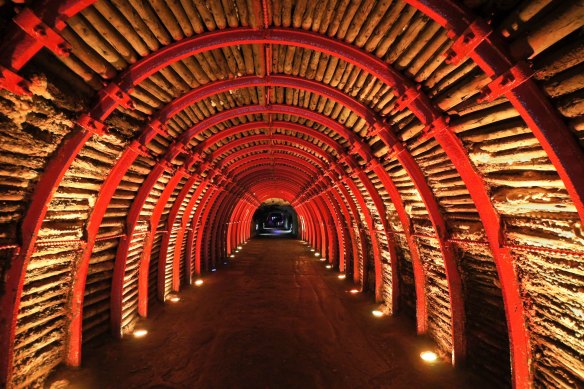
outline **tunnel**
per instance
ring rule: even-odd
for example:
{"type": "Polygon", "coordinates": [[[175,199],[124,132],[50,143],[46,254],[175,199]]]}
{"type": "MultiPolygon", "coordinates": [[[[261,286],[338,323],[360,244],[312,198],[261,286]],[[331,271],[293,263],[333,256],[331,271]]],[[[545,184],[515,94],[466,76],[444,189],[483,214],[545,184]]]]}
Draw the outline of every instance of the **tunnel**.
{"type": "Polygon", "coordinates": [[[279,198],[273,198],[265,201],[257,208],[253,215],[252,220],[251,232],[250,237],[261,236],[283,236],[298,237],[298,215],[292,206],[284,200],[279,198]]]}
{"type": "Polygon", "coordinates": [[[8,388],[66,387],[257,388],[584,388],[584,0],[0,0],[0,386],[8,388]]]}

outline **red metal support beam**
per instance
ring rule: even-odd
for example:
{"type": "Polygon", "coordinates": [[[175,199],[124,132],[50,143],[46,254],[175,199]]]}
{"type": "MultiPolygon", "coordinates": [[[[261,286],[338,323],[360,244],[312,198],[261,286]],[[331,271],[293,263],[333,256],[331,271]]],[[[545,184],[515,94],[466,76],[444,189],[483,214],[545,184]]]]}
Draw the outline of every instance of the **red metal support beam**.
{"type": "Polygon", "coordinates": [[[204,272],[210,272],[210,256],[211,252],[210,247],[212,245],[210,232],[212,231],[213,225],[212,219],[215,213],[217,205],[227,194],[217,185],[218,190],[215,192],[216,196],[211,198],[208,207],[208,212],[204,211],[203,215],[207,216],[201,219],[200,233],[203,237],[199,245],[195,247],[199,252],[201,264],[204,272]]]}
{"type": "Polygon", "coordinates": [[[47,165],[35,188],[32,198],[22,222],[20,235],[21,239],[21,249],[19,253],[12,261],[5,275],[5,293],[1,296],[0,315],[0,384],[8,385],[11,379],[14,350],[13,346],[17,320],[27,267],[31,257],[36,249],[35,244],[37,240],[39,231],[45,218],[49,205],[65,174],[85,143],[94,134],[88,130],[81,129],[76,131],[60,145],[47,165]]]}
{"type": "Polygon", "coordinates": [[[193,232],[192,236],[193,240],[191,244],[192,250],[190,259],[191,263],[187,267],[191,273],[194,272],[197,277],[201,275],[202,271],[200,261],[200,256],[198,256],[198,251],[200,244],[197,247],[197,237],[201,234],[200,219],[203,212],[208,206],[210,198],[216,191],[217,187],[211,184],[208,187],[195,210],[195,212],[191,220],[191,229],[193,232]]]}
{"type": "MultiPolygon", "coordinates": [[[[539,86],[523,72],[518,76],[511,74],[516,65],[501,37],[484,22],[478,19],[467,10],[449,0],[406,0],[410,4],[419,9],[448,30],[453,38],[458,36],[461,42],[478,35],[486,38],[471,47],[463,45],[451,53],[460,57],[469,56],[489,76],[495,81],[506,74],[511,76],[507,85],[499,91],[485,90],[482,97],[492,98],[493,93],[504,94],[517,110],[537,138],[561,177],[575,205],[581,220],[584,220],[584,160],[581,148],[555,108],[550,103],[539,86]]],[[[486,230],[490,246],[494,253],[505,304],[512,360],[513,385],[515,389],[522,389],[531,387],[533,380],[531,368],[532,358],[528,332],[518,278],[513,264],[514,260],[511,251],[507,248],[502,247],[502,234],[499,217],[487,196],[474,195],[473,200],[481,202],[489,201],[488,205],[477,207],[486,230]]],[[[484,182],[468,173],[465,182],[468,188],[472,181],[484,187],[484,182]]],[[[461,142],[449,133],[442,137],[443,142],[452,141],[456,144],[461,142]]]]}
{"type": "Polygon", "coordinates": [[[211,269],[215,269],[217,265],[217,260],[219,259],[217,246],[220,240],[218,238],[218,232],[221,227],[225,210],[229,208],[229,203],[233,202],[234,197],[233,194],[226,190],[223,190],[220,196],[214,205],[214,209],[209,218],[209,223],[207,230],[207,234],[208,238],[205,243],[208,245],[209,260],[210,264],[207,271],[211,269]]]}
{"type": "MultiPolygon", "coordinates": [[[[344,227],[347,231],[349,236],[349,240],[345,240],[345,245],[350,247],[350,250],[347,248],[347,253],[350,251],[353,262],[359,258],[359,251],[357,237],[355,234],[353,226],[357,224],[357,216],[353,215],[351,211],[348,209],[337,188],[334,188],[336,190],[331,190],[330,193],[340,208],[340,210],[344,217],[346,224],[344,227]]],[[[347,258],[345,256],[341,258],[345,260],[339,263],[339,270],[346,273],[347,265],[347,258]]],[[[333,181],[333,185],[336,187],[338,184],[333,181]]],[[[360,238],[359,241],[363,244],[360,238]]],[[[363,246],[361,250],[364,250],[363,246]]]]}
{"type": "MultiPolygon", "coordinates": [[[[209,181],[205,179],[206,180],[201,181],[190,198],[185,207],[180,222],[180,230],[184,232],[179,240],[178,236],[176,241],[173,259],[173,269],[179,269],[180,265],[180,255],[183,239],[185,239],[185,231],[187,231],[186,235],[187,243],[192,230],[187,228],[189,219],[192,209],[206,187],[209,181]]],[[[167,227],[174,225],[181,202],[177,200],[174,204],[169,216],[167,227]]],[[[173,275],[173,291],[177,292],[180,290],[181,282],[179,274],[175,272],[173,275]]],[[[185,271],[186,282],[189,286],[191,282],[190,272],[185,271]]],[[[188,261],[187,257],[189,253],[188,247],[185,251],[185,268],[188,261]]],[[[183,189],[183,191],[191,189],[187,183],[183,189]]],[[[179,199],[182,194],[179,194],[179,199]]]]}
{"type": "Polygon", "coordinates": [[[326,252],[322,254],[327,260],[327,262],[333,266],[338,262],[337,254],[338,250],[337,246],[339,241],[337,226],[340,225],[336,219],[331,205],[325,199],[326,196],[316,196],[314,199],[315,204],[323,211],[325,219],[323,221],[324,226],[327,233],[327,247],[326,252]]]}
{"type": "Polygon", "coordinates": [[[210,223],[209,227],[210,231],[209,232],[210,239],[208,241],[210,248],[211,268],[215,269],[219,260],[224,261],[226,253],[224,249],[225,229],[229,215],[232,211],[233,207],[237,203],[237,199],[243,194],[243,190],[232,190],[230,187],[230,182],[228,181],[223,184],[223,198],[216,202],[214,214],[209,219],[210,223]]]}
{"type": "MultiPolygon", "coordinates": [[[[571,197],[582,220],[584,220],[584,164],[583,151],[576,138],[542,90],[530,76],[530,70],[513,58],[508,49],[508,45],[499,34],[486,22],[451,0],[407,0],[407,2],[427,15],[447,30],[452,39],[461,44],[453,46],[448,61],[455,62],[454,56],[461,60],[469,56],[493,81],[482,93],[482,98],[491,100],[503,94],[512,103],[537,138],[562,179],[571,197]]],[[[530,384],[531,374],[524,369],[516,373],[524,374],[520,382],[516,380],[514,385],[523,387],[530,384]]]]}
{"type": "MultiPolygon", "coordinates": [[[[316,92],[320,92],[319,88],[326,90],[326,96],[336,101],[341,102],[357,111],[363,118],[369,122],[371,126],[381,126],[380,122],[370,110],[331,87],[323,87],[320,83],[294,79],[293,77],[282,76],[267,80],[255,78],[250,78],[250,81],[261,83],[262,82],[273,84],[299,88],[316,92]]],[[[414,168],[412,169],[411,165],[405,164],[405,167],[415,183],[421,194],[425,204],[435,206],[428,212],[434,216],[433,221],[437,220],[439,224],[444,224],[435,200],[421,174],[415,174],[421,171],[414,162],[414,168]]],[[[464,349],[463,336],[459,336],[458,341],[454,339],[453,344],[459,346],[457,353],[462,359],[465,352],[464,349]]],[[[455,308],[453,314],[458,316],[457,323],[464,323],[464,315],[457,313],[463,312],[461,304],[455,304],[455,308]]],[[[392,139],[391,143],[385,142],[391,147],[396,146],[396,141],[392,139]]],[[[452,293],[453,297],[460,299],[461,293],[452,293]]],[[[444,262],[448,264],[453,262],[446,256],[444,262]]],[[[463,326],[455,332],[459,334],[464,332],[463,326]]],[[[400,154],[410,154],[402,148],[400,154]]],[[[443,254],[453,252],[446,250],[442,250],[443,254]]],[[[410,156],[407,161],[413,162],[413,158],[410,156]]],[[[224,83],[222,87],[226,88],[229,83],[224,83]]],[[[425,326],[421,325],[422,333],[425,326]]],[[[452,279],[459,279],[456,275],[452,279]]],[[[413,250],[414,255],[418,250],[413,250]]],[[[436,227],[438,223],[433,223],[436,227]]],[[[384,182],[389,181],[385,178],[384,182]]],[[[221,84],[217,87],[221,88],[221,84]]],[[[386,135],[383,139],[387,139],[386,135]]],[[[452,257],[452,253],[448,256],[452,257]]],[[[422,268],[418,265],[418,269],[422,268]]],[[[440,238],[440,231],[438,235],[440,238]]]]}
{"type": "MultiPolygon", "coordinates": [[[[158,297],[160,301],[164,302],[165,271],[167,262],[168,248],[170,244],[170,240],[174,227],[174,223],[181,205],[190,190],[195,182],[200,179],[200,175],[193,175],[188,178],[183,187],[175,199],[168,216],[165,230],[169,233],[163,235],[158,260],[158,278],[157,282],[158,288],[158,297]]],[[[159,221],[166,204],[159,201],[154,209],[160,210],[160,216],[156,215],[156,221],[152,217],[150,222],[156,222],[157,224],[151,227],[155,230],[158,226],[159,221]]],[[[143,317],[147,317],[147,298],[146,298],[140,313],[143,317]]],[[[177,232],[176,243],[181,243],[184,229],[180,228],[177,232]]],[[[144,252],[144,254],[149,256],[150,252],[144,252]]],[[[174,258],[174,249],[173,252],[173,264],[175,263],[174,258]]],[[[175,280],[173,276],[173,287],[175,280]]],[[[149,285],[147,281],[145,285],[149,285]]],[[[167,188],[171,185],[167,185],[167,188]]]]}
{"type": "MultiPolygon", "coordinates": [[[[473,181],[483,181],[477,173],[472,171],[472,166],[460,141],[456,139],[454,145],[450,150],[449,157],[453,158],[454,154],[459,154],[458,160],[453,160],[457,169],[461,175],[474,200],[482,220],[487,229],[490,242],[500,274],[500,279],[510,287],[504,287],[504,292],[509,324],[514,330],[510,330],[510,337],[515,356],[524,362],[519,362],[522,371],[527,373],[527,383],[529,379],[529,355],[528,338],[525,325],[519,289],[514,287],[517,283],[517,278],[513,266],[504,266],[505,260],[512,260],[512,256],[498,249],[500,245],[500,227],[490,220],[498,220],[498,216],[490,202],[486,203],[479,199],[486,196],[485,186],[472,186],[473,181]]],[[[363,67],[376,76],[396,88],[398,96],[408,90],[410,82],[398,75],[392,74],[385,64],[376,64],[375,59],[363,53],[345,52],[337,49],[336,53],[331,50],[334,45],[330,45],[325,51],[338,56],[358,66],[363,67]],[[389,70],[391,74],[386,74],[389,70]]],[[[427,97],[420,95],[410,103],[410,108],[423,122],[428,124],[433,121],[439,111],[436,107],[431,105],[427,97]]],[[[305,37],[304,43],[297,45],[318,50],[318,48],[306,43],[310,41],[309,37],[305,37]]],[[[287,42],[286,37],[282,35],[277,38],[282,42],[287,42]]],[[[275,37],[272,30],[270,38],[275,37]]],[[[564,161],[572,158],[563,158],[564,161]]]]}
{"type": "Polygon", "coordinates": [[[326,257],[328,235],[324,224],[325,216],[320,208],[315,203],[314,199],[311,199],[311,201],[307,202],[308,208],[313,215],[317,230],[317,238],[318,242],[317,247],[317,251],[321,256],[326,257]]]}
{"type": "Polygon", "coordinates": [[[204,265],[204,270],[208,272],[208,264],[206,260],[207,258],[203,256],[203,238],[206,232],[205,228],[210,214],[213,209],[213,205],[218,196],[222,193],[216,185],[211,188],[211,192],[209,198],[205,207],[201,213],[200,217],[197,223],[198,224],[195,243],[194,247],[195,251],[195,263],[196,273],[199,277],[202,273],[203,265],[203,259],[205,260],[204,265]]]}
{"type": "MultiPolygon", "coordinates": [[[[416,173],[421,170],[411,167],[416,164],[405,164],[406,169],[412,178],[416,183],[417,188],[421,189],[420,192],[423,196],[425,204],[435,205],[428,213],[434,216],[433,221],[437,220],[439,224],[443,224],[443,220],[438,209],[436,202],[431,193],[423,177],[416,173]]],[[[453,309],[453,320],[457,323],[456,327],[453,331],[453,337],[457,338],[452,340],[455,347],[455,354],[457,354],[459,360],[463,360],[466,353],[464,339],[464,308],[462,303],[456,303],[453,309]]],[[[461,284],[455,281],[460,279],[457,273],[456,268],[451,266],[450,279],[453,286],[451,293],[454,301],[462,302],[462,291],[456,286],[461,284]]],[[[425,308],[421,308],[422,304],[426,302],[421,298],[419,306],[418,315],[420,324],[418,328],[421,333],[425,332],[425,327],[424,322],[426,322],[425,308]]],[[[334,128],[350,140],[354,140],[354,136],[349,133],[345,130],[339,128],[339,126],[329,122],[324,125],[334,128]]],[[[371,118],[371,113],[365,109],[360,109],[367,112],[361,114],[372,121],[372,125],[380,126],[379,122],[371,118]]],[[[445,264],[452,264],[454,260],[449,260],[449,257],[452,258],[452,251],[444,250],[441,252],[448,255],[445,258],[445,264]]],[[[407,161],[414,161],[411,157],[407,158],[408,153],[402,148],[399,154],[406,155],[407,161]]],[[[286,111],[286,108],[279,106],[272,107],[278,111],[286,111]]],[[[424,284],[418,281],[418,293],[422,290],[424,284]]],[[[360,153],[364,147],[361,144],[357,147],[360,153]]],[[[195,128],[189,130],[196,134],[199,130],[195,128]]],[[[396,143],[393,139],[390,146],[395,147],[396,143]]],[[[417,271],[419,280],[423,273],[417,271]]],[[[313,113],[311,120],[318,120],[313,113]]],[[[224,115],[229,118],[229,112],[224,115]]],[[[328,93],[334,95],[333,90],[328,93]]],[[[414,250],[414,255],[418,250],[414,250]]],[[[321,123],[324,121],[320,118],[321,123]]],[[[391,241],[390,237],[387,241],[391,241]]],[[[419,265],[418,269],[422,269],[419,265]]],[[[387,140],[387,137],[382,138],[387,140]]],[[[434,223],[435,227],[438,224],[434,223]]],[[[200,128],[204,128],[202,125],[200,128]]],[[[387,182],[386,178],[384,181],[387,182]]],[[[380,204],[378,200],[378,205],[380,204]]],[[[387,228],[387,223],[385,227],[387,228]]],[[[445,245],[440,246],[444,247],[445,245]]]]}
{"type": "Polygon", "coordinates": [[[236,190],[232,192],[232,201],[227,205],[229,206],[222,209],[223,213],[220,224],[217,241],[218,247],[218,257],[221,261],[225,261],[228,256],[228,245],[231,246],[231,245],[228,241],[229,230],[231,227],[230,220],[234,215],[238,208],[239,201],[243,196],[244,192],[236,190]]]}
{"type": "Polygon", "coordinates": [[[246,203],[244,199],[240,199],[228,223],[227,241],[226,254],[228,255],[232,254],[233,250],[240,244],[239,236],[240,237],[239,230],[238,232],[239,225],[242,221],[242,214],[246,208],[246,203]]]}
{"type": "MultiPolygon", "coordinates": [[[[129,210],[126,222],[126,236],[121,239],[117,250],[112,281],[110,311],[112,334],[118,338],[122,338],[122,319],[124,284],[127,256],[138,220],[144,204],[149,196],[152,189],[167,168],[167,164],[159,163],[152,170],[139,190],[129,210]]],[[[161,214],[167,201],[173,193],[175,187],[184,176],[180,174],[174,174],[160,197],[150,219],[150,232],[144,244],[144,250],[140,260],[138,282],[139,300],[138,304],[140,313],[144,312],[148,309],[141,302],[148,293],[147,277],[149,269],[148,265],[150,261],[150,251],[161,214]]]]}
{"type": "MultiPolygon", "coordinates": [[[[303,47],[319,50],[320,46],[326,45],[326,47],[321,47],[322,51],[328,52],[329,54],[338,56],[346,60],[349,55],[349,62],[366,69],[376,76],[379,72],[383,73],[388,71],[386,63],[382,65],[373,63],[370,62],[375,60],[365,52],[357,53],[358,50],[349,45],[349,50],[345,50],[348,45],[325,37],[319,37],[315,34],[303,32],[292,31],[284,29],[275,29],[268,31],[263,32],[257,36],[251,36],[244,31],[239,31],[245,29],[237,29],[237,32],[243,35],[248,35],[247,39],[240,42],[242,45],[244,41],[250,44],[250,40],[256,39],[262,41],[262,43],[271,42],[294,44],[303,47]],[[287,39],[284,33],[288,34],[289,39],[287,39]],[[274,30],[277,32],[274,35],[274,30]],[[368,59],[370,61],[364,61],[368,59]]],[[[451,2],[439,2],[427,0],[428,1],[411,1],[411,3],[418,4],[429,7],[423,11],[435,18],[438,22],[445,21],[444,26],[451,22],[451,20],[458,20],[466,22],[466,18],[460,18],[444,17],[440,14],[453,14],[449,8],[447,12],[436,12],[437,7],[450,7],[458,12],[459,8],[451,5],[451,2]],[[441,5],[436,5],[437,3],[441,3],[441,5]],[[432,10],[430,6],[434,7],[432,10]]],[[[581,194],[583,193],[576,178],[584,176],[581,174],[573,174],[574,168],[564,166],[563,169],[558,169],[564,181],[568,180],[572,180],[572,185],[565,184],[573,198],[582,197],[581,194]],[[561,170],[565,170],[564,174],[561,170]]],[[[398,74],[394,74],[390,72],[389,76],[381,79],[387,82],[398,89],[398,95],[408,90],[408,82],[404,81],[403,76],[398,74]]],[[[509,312],[519,310],[521,314],[524,308],[516,304],[521,302],[521,300],[516,298],[517,292],[512,291],[505,295],[508,315],[509,318],[509,312]],[[515,303],[515,306],[509,307],[509,306],[515,303]]],[[[521,319],[520,324],[516,325],[516,334],[514,338],[516,343],[526,344],[527,342],[526,330],[524,328],[522,331],[520,327],[525,327],[523,319],[521,319]],[[522,334],[525,335],[524,339],[522,339],[522,334]]],[[[566,159],[565,155],[570,154],[564,150],[570,150],[570,147],[559,147],[559,153],[564,157],[555,159],[550,157],[554,164],[574,160],[574,156],[580,156],[581,152],[576,154],[570,155],[566,159]]],[[[513,283],[510,279],[515,275],[513,269],[502,265],[498,267],[499,273],[503,272],[505,276],[500,278],[505,278],[507,283],[512,286],[517,283],[515,276],[513,283]]],[[[222,45],[217,47],[223,47],[229,45],[234,44],[234,41],[230,40],[227,35],[215,35],[214,38],[218,38],[222,37],[225,39],[217,39],[215,43],[222,45]]],[[[495,254],[496,260],[498,264],[501,264],[506,257],[512,260],[510,253],[502,253],[500,252],[495,254]]],[[[489,218],[487,217],[490,211],[489,208],[493,208],[492,205],[487,206],[481,206],[484,211],[479,210],[484,221],[489,218]]],[[[529,363],[529,356],[522,358],[524,354],[517,354],[521,351],[519,346],[512,346],[517,348],[514,355],[521,359],[527,359],[529,363]]],[[[539,120],[533,119],[531,124],[526,118],[526,120],[530,126],[540,124],[545,121],[540,117],[539,120]]],[[[529,86],[529,82],[524,82],[518,85],[522,87],[521,91],[532,92],[526,87],[529,86]]],[[[494,234],[490,234],[490,238],[491,246],[494,247],[498,239],[494,234]]],[[[171,52],[174,56],[179,52],[178,45],[173,45],[168,48],[172,48],[171,52]]],[[[198,41],[198,43],[202,43],[204,47],[205,42],[211,44],[213,40],[204,41],[212,34],[206,35],[202,41],[198,41]]],[[[576,205],[582,218],[581,204],[583,202],[575,200],[576,205]]],[[[474,177],[469,173],[465,182],[468,186],[474,177]]],[[[160,55],[152,56],[158,61],[166,56],[164,54],[159,52],[160,55]]],[[[520,95],[520,88],[516,88],[511,92],[506,93],[515,93],[516,95],[520,95]]],[[[58,174],[56,179],[52,181],[57,187],[60,182],[58,174]]],[[[487,229],[499,231],[499,227],[492,226],[487,229]]],[[[474,193],[473,200],[480,198],[480,194],[474,193]]],[[[185,53],[189,49],[182,48],[186,50],[180,55],[192,55],[192,53],[185,53]]],[[[546,149],[550,154],[554,149],[550,145],[550,150],[546,149]]],[[[410,101],[410,105],[415,104],[417,99],[410,101]]],[[[455,167],[460,170],[464,164],[461,164],[455,167]]],[[[526,113],[519,109],[520,113],[525,117],[526,113]]],[[[472,196],[475,190],[469,187],[472,196]]],[[[3,366],[3,370],[8,370],[4,367],[8,365],[3,362],[3,366]]],[[[148,68],[141,63],[142,70],[148,68]]],[[[511,316],[517,320],[518,314],[511,316]]],[[[207,46],[203,49],[208,49],[212,46],[207,46]]],[[[430,123],[426,120],[423,120],[423,123],[430,123]]],[[[36,239],[36,232],[33,236],[33,239],[36,239]]],[[[9,337],[9,343],[12,343],[11,337],[9,337]]],[[[551,126],[542,126],[546,128],[551,128],[551,126]]],[[[527,369],[528,377],[529,380],[529,369],[527,369]]],[[[494,208],[492,213],[496,215],[494,208]]],[[[200,47],[196,49],[203,51],[200,47]]],[[[575,160],[582,160],[576,157],[575,160]]],[[[553,116],[557,118],[557,113],[553,116]]],[[[541,110],[537,112],[546,112],[541,110]]],[[[65,170],[69,167],[66,165],[65,170]]],[[[74,7],[71,9],[79,9],[74,7]]],[[[86,141],[82,141],[79,143],[83,143],[86,141]]],[[[461,151],[457,149],[455,152],[461,151]]],[[[580,164],[576,164],[578,168],[580,164]]],[[[41,218],[35,220],[43,220],[41,218]]],[[[552,114],[555,113],[552,109],[552,114]]],[[[52,195],[49,195],[49,200],[52,195]]],[[[2,358],[3,361],[7,358],[2,358]]],[[[418,113],[414,112],[420,117],[418,113]]],[[[541,115],[545,117],[545,114],[541,115]]],[[[158,69],[152,70],[157,71],[158,69]]],[[[125,88],[126,90],[130,88],[125,88]]],[[[191,41],[192,39],[187,40],[191,41]]],[[[126,73],[130,74],[131,72],[126,73]]]]}
{"type": "Polygon", "coordinates": [[[342,212],[339,206],[330,192],[333,190],[332,186],[327,187],[324,183],[317,188],[320,194],[320,195],[327,205],[335,219],[334,226],[336,230],[337,246],[337,251],[336,256],[329,258],[329,262],[340,271],[344,273],[344,267],[346,252],[349,252],[348,242],[350,238],[347,234],[346,224],[350,223],[350,219],[342,212]]]}
{"type": "MultiPolygon", "coordinates": [[[[277,77],[273,82],[277,83],[278,82],[284,85],[286,82],[290,83],[285,85],[293,85],[296,82],[292,79],[286,81],[286,77],[283,77],[279,80],[277,77]]],[[[151,138],[153,136],[151,132],[146,131],[143,136],[142,139],[143,143],[145,137],[151,138]]],[[[356,106],[353,106],[353,109],[358,109],[356,110],[364,111],[363,107],[360,108],[356,106]]],[[[319,85],[312,85],[312,89],[316,89],[319,85]]],[[[109,96],[116,95],[112,93],[108,94],[106,92],[106,96],[109,96]]],[[[334,91],[334,89],[329,87],[329,91],[334,91]]],[[[330,95],[334,95],[334,92],[331,92],[330,95]]],[[[311,83],[314,84],[319,84],[317,83],[313,82],[311,83]]],[[[309,81],[308,81],[309,85],[311,82],[309,81]]],[[[339,95],[338,91],[336,95],[339,95]]],[[[111,107],[108,108],[111,110],[111,107]]],[[[165,115],[161,115],[159,116],[163,116],[165,115]]],[[[151,126],[149,127],[153,127],[155,126],[151,126]]],[[[205,95],[205,93],[202,94],[205,95]]],[[[123,155],[126,156],[126,154],[123,155]]],[[[200,93],[199,96],[201,95],[200,93]]]]}
{"type": "Polygon", "coordinates": [[[225,210],[221,233],[219,241],[221,245],[220,257],[223,261],[227,260],[230,253],[229,249],[238,246],[233,240],[233,235],[232,231],[234,225],[239,225],[239,223],[235,224],[230,223],[234,217],[239,217],[239,213],[241,209],[241,202],[242,198],[245,204],[247,201],[243,192],[234,192],[233,202],[230,204],[230,208],[225,210]]]}
{"type": "Polygon", "coordinates": [[[315,251],[319,250],[320,243],[319,238],[319,234],[320,230],[319,229],[313,213],[308,203],[304,203],[306,204],[302,204],[302,209],[309,223],[309,244],[311,248],[315,251]]]}

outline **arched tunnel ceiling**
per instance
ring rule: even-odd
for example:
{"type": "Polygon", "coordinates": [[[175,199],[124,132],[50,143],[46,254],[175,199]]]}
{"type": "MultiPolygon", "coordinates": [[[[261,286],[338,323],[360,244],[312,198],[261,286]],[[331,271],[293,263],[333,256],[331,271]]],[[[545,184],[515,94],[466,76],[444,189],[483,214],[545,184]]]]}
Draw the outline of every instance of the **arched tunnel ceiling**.
{"type": "Polygon", "coordinates": [[[49,0],[22,5],[2,4],[6,22],[0,53],[3,118],[4,183],[2,253],[5,284],[2,298],[0,375],[18,388],[42,379],[57,363],[80,364],[82,342],[109,329],[120,338],[138,316],[146,316],[151,293],[162,299],[209,266],[209,262],[244,235],[242,226],[261,203],[277,197],[293,205],[310,236],[342,268],[351,262],[354,280],[374,292],[376,301],[416,318],[417,332],[428,334],[454,363],[475,366],[490,358],[488,368],[502,384],[520,387],[578,384],[583,379],[581,339],[584,320],[578,292],[583,264],[584,168],[581,95],[582,1],[497,2],[437,0],[221,1],[49,0]],[[227,243],[214,245],[222,232],[214,225],[226,225],[227,243]],[[41,334],[46,343],[39,352],[31,339],[41,334]]]}

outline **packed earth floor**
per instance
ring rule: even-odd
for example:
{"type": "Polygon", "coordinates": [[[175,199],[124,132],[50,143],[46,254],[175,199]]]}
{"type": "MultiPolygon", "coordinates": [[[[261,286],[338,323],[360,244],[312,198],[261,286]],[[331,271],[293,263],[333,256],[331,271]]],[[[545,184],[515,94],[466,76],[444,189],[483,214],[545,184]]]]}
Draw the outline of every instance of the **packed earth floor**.
{"type": "Polygon", "coordinates": [[[413,325],[400,318],[374,318],[370,313],[376,307],[365,293],[351,294],[352,282],[338,278],[339,273],[326,268],[301,241],[279,237],[264,237],[250,240],[235,257],[205,278],[202,286],[189,288],[181,293],[179,302],[153,308],[150,319],[137,325],[148,330],[147,336],[140,338],[129,337],[120,342],[105,340],[89,346],[82,368],[78,370],[62,368],[47,383],[47,387],[104,388],[412,388],[458,388],[479,387],[473,378],[462,371],[451,368],[448,363],[424,364],[419,357],[421,351],[432,346],[412,332],[413,325]]]}

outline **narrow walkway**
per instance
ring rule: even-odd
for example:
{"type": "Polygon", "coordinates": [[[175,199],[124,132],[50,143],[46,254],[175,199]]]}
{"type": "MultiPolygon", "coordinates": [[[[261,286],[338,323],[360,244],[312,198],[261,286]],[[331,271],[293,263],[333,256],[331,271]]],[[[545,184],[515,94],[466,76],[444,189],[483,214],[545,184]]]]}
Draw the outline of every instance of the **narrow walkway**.
{"type": "Polygon", "coordinates": [[[142,339],[130,338],[121,342],[110,341],[84,349],[84,368],[77,370],[61,369],[52,379],[54,387],[65,387],[65,379],[74,387],[91,388],[404,388],[464,388],[470,386],[463,376],[445,364],[427,366],[418,358],[423,346],[411,329],[414,324],[387,317],[376,319],[370,314],[372,307],[370,296],[348,294],[352,284],[347,280],[340,280],[308,251],[307,246],[296,240],[274,238],[252,239],[230,263],[206,278],[203,286],[190,288],[181,294],[181,301],[153,310],[151,318],[145,324],[150,333],[142,339]]]}

